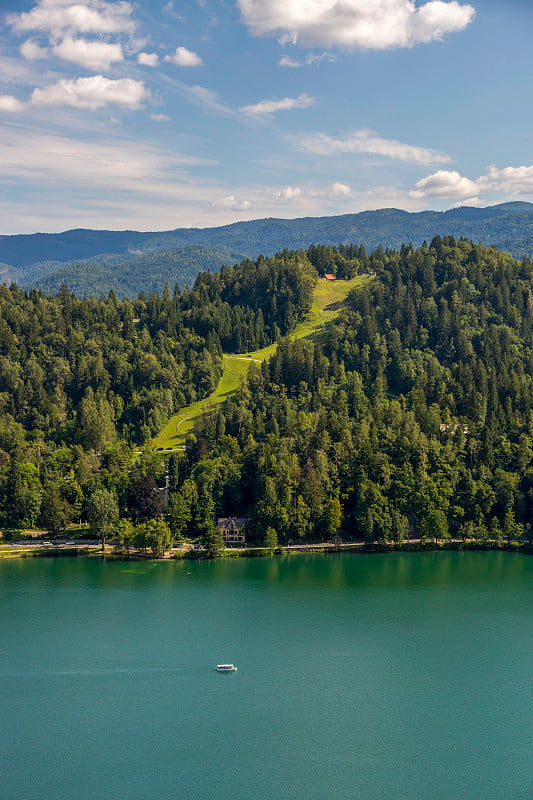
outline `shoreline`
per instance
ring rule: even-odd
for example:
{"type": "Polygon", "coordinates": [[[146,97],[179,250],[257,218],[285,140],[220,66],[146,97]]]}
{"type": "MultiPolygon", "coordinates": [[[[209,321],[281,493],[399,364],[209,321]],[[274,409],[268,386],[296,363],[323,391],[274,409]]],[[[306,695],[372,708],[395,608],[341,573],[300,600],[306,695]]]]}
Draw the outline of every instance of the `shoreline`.
{"type": "Polygon", "coordinates": [[[417,540],[397,544],[354,542],[335,545],[326,543],[302,545],[281,546],[273,549],[258,546],[247,548],[227,548],[218,555],[212,556],[205,551],[185,549],[167,551],[163,556],[155,556],[149,553],[117,551],[111,545],[104,551],[99,547],[81,545],[64,547],[60,545],[32,547],[0,545],[0,561],[5,560],[48,557],[52,558],[73,557],[96,558],[108,560],[142,561],[222,560],[230,558],[269,558],[313,553],[319,555],[347,553],[369,554],[463,551],[492,552],[496,551],[520,553],[526,555],[533,555],[533,542],[501,542],[494,540],[483,542],[453,540],[445,542],[424,542],[417,540]]]}

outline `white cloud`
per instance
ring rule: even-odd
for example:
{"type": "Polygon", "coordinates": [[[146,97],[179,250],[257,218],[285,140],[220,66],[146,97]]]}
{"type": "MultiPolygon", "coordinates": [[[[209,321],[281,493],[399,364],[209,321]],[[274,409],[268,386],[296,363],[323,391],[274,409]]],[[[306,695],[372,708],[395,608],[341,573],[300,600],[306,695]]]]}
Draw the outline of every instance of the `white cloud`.
{"type": "Polygon", "coordinates": [[[31,39],[24,42],[20,47],[20,51],[22,56],[29,61],[33,61],[45,58],[48,56],[48,48],[42,47],[34,40],[31,39]]]}
{"type": "Polygon", "coordinates": [[[41,66],[20,58],[18,54],[13,57],[2,54],[2,49],[0,46],[0,71],[2,86],[6,92],[8,86],[16,87],[16,91],[20,90],[23,85],[32,88],[36,86],[39,79],[42,79],[42,73],[41,66]]]}
{"type": "Polygon", "coordinates": [[[13,29],[19,32],[29,32],[34,31],[45,32],[57,38],[67,34],[106,34],[129,33],[133,32],[135,25],[131,17],[132,13],[132,5],[127,2],[107,2],[103,0],[81,0],[81,2],[72,2],[72,0],[38,0],[32,11],[9,15],[7,20],[13,29]]]}
{"type": "Polygon", "coordinates": [[[184,169],[193,166],[208,166],[215,162],[178,154],[148,144],[131,142],[128,138],[117,137],[85,141],[64,136],[43,133],[17,125],[2,125],[0,129],[0,144],[2,151],[2,174],[5,179],[10,178],[20,181],[28,179],[35,186],[42,185],[45,191],[50,186],[63,186],[66,182],[98,188],[100,201],[105,202],[105,198],[111,189],[164,194],[170,192],[177,175],[184,176],[184,169]]]}
{"type": "MultiPolygon", "coordinates": [[[[300,208],[304,204],[316,203],[321,201],[334,199],[335,203],[343,201],[353,194],[353,190],[349,185],[339,182],[335,182],[331,184],[321,185],[307,185],[303,187],[290,185],[280,189],[268,191],[265,195],[266,199],[289,206],[295,200],[300,208]]],[[[317,204],[317,213],[321,213],[318,209],[317,204]]]]}
{"type": "Polygon", "coordinates": [[[349,185],[339,182],[335,182],[331,184],[323,186],[313,186],[306,190],[306,196],[314,198],[324,198],[329,199],[333,198],[337,201],[341,201],[343,198],[347,198],[353,194],[353,189],[349,185]]]}
{"type": "Polygon", "coordinates": [[[298,187],[288,186],[276,193],[275,192],[274,198],[279,201],[290,201],[298,198],[302,196],[302,190],[298,187]]]}
{"type": "Polygon", "coordinates": [[[440,170],[418,181],[415,185],[415,189],[410,192],[410,196],[417,199],[429,197],[443,198],[460,201],[470,204],[477,204],[479,200],[478,195],[494,194],[500,197],[517,197],[526,195],[533,196],[533,165],[516,167],[509,166],[502,168],[490,166],[485,174],[473,180],[455,171],[440,170]]]}
{"type": "Polygon", "coordinates": [[[299,61],[285,54],[282,55],[278,63],[278,66],[290,68],[297,68],[309,65],[318,64],[324,61],[331,63],[334,63],[336,59],[334,55],[328,52],[324,52],[319,54],[310,54],[303,60],[299,61]]]}
{"type": "Polygon", "coordinates": [[[426,148],[408,144],[392,139],[386,139],[378,136],[371,131],[363,129],[354,131],[345,137],[335,138],[325,134],[306,134],[289,137],[293,144],[298,150],[319,155],[332,155],[340,153],[362,153],[385,156],[396,160],[421,164],[442,163],[448,163],[451,159],[447,154],[426,148]]]}
{"type": "Polygon", "coordinates": [[[502,191],[511,196],[528,195],[533,194],[533,165],[528,166],[512,167],[507,167],[500,169],[494,166],[489,167],[487,175],[480,179],[487,189],[492,190],[496,189],[502,191]]]}
{"type": "Polygon", "coordinates": [[[304,45],[313,45],[351,49],[383,49],[412,46],[416,44],[440,39],[446,34],[464,29],[474,18],[475,11],[472,5],[460,3],[456,0],[431,0],[417,7],[414,0],[330,0],[237,0],[243,19],[255,36],[279,35],[283,41],[299,42],[304,45]]]}
{"type": "Polygon", "coordinates": [[[62,80],[43,89],[35,88],[31,96],[32,105],[47,106],[63,105],[94,110],[111,104],[118,105],[133,109],[138,108],[142,101],[148,98],[149,93],[142,82],[132,79],[111,80],[100,75],[72,80],[62,80]]]}
{"type": "Polygon", "coordinates": [[[415,185],[415,190],[411,191],[411,196],[416,198],[433,197],[438,197],[452,199],[462,199],[464,200],[474,198],[480,188],[480,181],[473,181],[461,175],[456,171],[437,170],[438,171],[418,181],[415,185]]]}
{"type": "Polygon", "coordinates": [[[168,115],[164,114],[151,114],[150,117],[151,120],[157,122],[167,122],[171,119],[168,115]]]}
{"type": "Polygon", "coordinates": [[[297,68],[303,66],[303,63],[284,54],[281,57],[278,63],[278,66],[286,67],[291,68],[297,68]]]}
{"type": "Polygon", "coordinates": [[[240,110],[248,114],[256,114],[261,115],[274,113],[281,110],[301,109],[309,107],[314,104],[315,99],[307,94],[302,94],[295,98],[291,98],[287,97],[279,100],[263,100],[255,104],[242,107],[240,110]]]}
{"type": "Polygon", "coordinates": [[[53,47],[53,53],[60,59],[86,68],[94,71],[107,70],[112,64],[124,61],[122,46],[118,43],[109,43],[98,41],[90,41],[83,39],[74,39],[70,37],[66,37],[63,41],[53,47]]]}
{"type": "Polygon", "coordinates": [[[3,111],[10,113],[16,113],[22,111],[25,107],[24,103],[23,103],[14,97],[9,95],[0,95],[0,112],[3,111]]]}
{"type": "Polygon", "coordinates": [[[334,182],[331,187],[331,192],[334,196],[339,197],[346,196],[351,194],[352,190],[350,186],[346,184],[339,182],[334,182]]]}
{"type": "Polygon", "coordinates": [[[205,87],[198,85],[191,86],[180,81],[176,81],[176,86],[187,100],[193,104],[207,111],[225,116],[238,116],[234,110],[221,102],[217,93],[205,87]]]}
{"type": "Polygon", "coordinates": [[[150,53],[142,52],[137,55],[137,60],[139,64],[144,66],[153,67],[157,66],[159,62],[159,56],[155,53],[150,53]]]}
{"type": "Polygon", "coordinates": [[[178,46],[174,54],[165,56],[165,61],[169,62],[181,67],[193,67],[202,65],[202,59],[195,53],[182,46],[178,46]]]}
{"type": "Polygon", "coordinates": [[[210,206],[214,209],[241,211],[248,210],[252,205],[249,200],[239,200],[233,195],[229,195],[213,202],[210,206]]]}
{"type": "Polygon", "coordinates": [[[163,8],[164,13],[168,14],[178,21],[182,23],[186,21],[186,19],[183,15],[176,12],[174,8],[174,4],[173,0],[169,0],[163,8]]]}

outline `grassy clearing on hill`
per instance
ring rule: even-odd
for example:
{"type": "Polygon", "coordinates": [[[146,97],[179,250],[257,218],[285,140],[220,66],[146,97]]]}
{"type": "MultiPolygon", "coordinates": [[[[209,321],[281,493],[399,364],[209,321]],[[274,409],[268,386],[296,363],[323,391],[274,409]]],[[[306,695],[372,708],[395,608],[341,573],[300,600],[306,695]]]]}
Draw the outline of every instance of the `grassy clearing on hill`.
{"type": "MultiPolygon", "coordinates": [[[[238,389],[242,377],[247,374],[251,363],[264,361],[274,354],[277,344],[272,345],[244,355],[224,354],[223,375],[216,389],[209,397],[189,405],[173,416],[162,430],[151,442],[156,449],[170,450],[183,447],[187,436],[194,430],[196,420],[205,412],[223,403],[227,397],[238,389]]],[[[298,325],[292,334],[292,338],[320,338],[326,326],[336,319],[339,314],[343,302],[350,290],[361,285],[369,279],[359,276],[349,281],[337,281],[333,284],[320,279],[314,289],[312,306],[308,319],[298,325]]]]}

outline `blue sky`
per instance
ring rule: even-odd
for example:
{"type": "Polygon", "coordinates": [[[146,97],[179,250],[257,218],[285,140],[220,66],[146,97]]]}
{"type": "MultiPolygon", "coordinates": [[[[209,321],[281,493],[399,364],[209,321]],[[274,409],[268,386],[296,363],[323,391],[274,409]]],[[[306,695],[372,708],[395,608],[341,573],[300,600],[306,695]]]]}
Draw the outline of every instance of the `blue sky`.
{"type": "Polygon", "coordinates": [[[343,0],[139,0],[127,3],[104,0],[3,0],[0,15],[0,233],[58,231],[76,227],[153,230],[187,226],[212,226],[245,219],[339,214],[384,207],[445,209],[455,205],[486,205],[513,199],[533,200],[533,84],[529,42],[533,21],[533,3],[516,0],[343,0]]]}

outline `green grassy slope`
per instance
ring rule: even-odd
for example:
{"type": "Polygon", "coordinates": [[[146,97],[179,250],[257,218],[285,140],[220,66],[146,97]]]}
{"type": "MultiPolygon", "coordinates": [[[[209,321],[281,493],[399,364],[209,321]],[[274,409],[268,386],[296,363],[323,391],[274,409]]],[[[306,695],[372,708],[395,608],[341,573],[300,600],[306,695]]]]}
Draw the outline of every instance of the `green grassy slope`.
{"type": "MultiPolygon", "coordinates": [[[[216,389],[209,397],[189,405],[173,416],[152,443],[155,448],[167,450],[183,447],[186,438],[194,429],[196,420],[204,413],[225,402],[228,396],[238,389],[242,376],[246,375],[251,364],[261,362],[272,356],[277,346],[273,344],[269,346],[242,356],[231,354],[224,354],[223,374],[216,389]]],[[[292,338],[320,338],[326,326],[336,319],[339,314],[343,302],[350,290],[370,279],[359,276],[349,281],[338,281],[332,284],[320,279],[314,290],[312,307],[308,319],[298,325],[292,334],[292,338]]]]}

